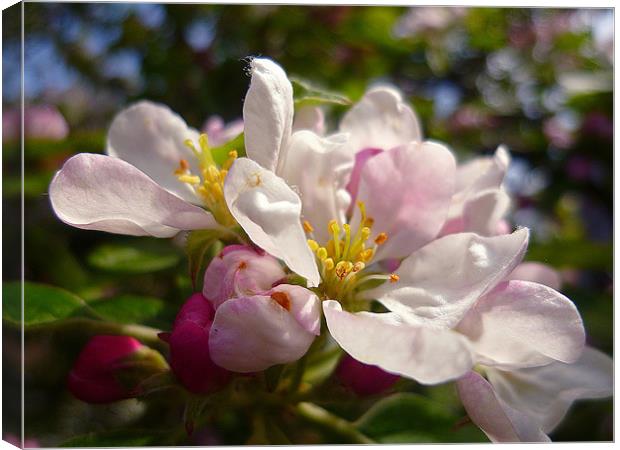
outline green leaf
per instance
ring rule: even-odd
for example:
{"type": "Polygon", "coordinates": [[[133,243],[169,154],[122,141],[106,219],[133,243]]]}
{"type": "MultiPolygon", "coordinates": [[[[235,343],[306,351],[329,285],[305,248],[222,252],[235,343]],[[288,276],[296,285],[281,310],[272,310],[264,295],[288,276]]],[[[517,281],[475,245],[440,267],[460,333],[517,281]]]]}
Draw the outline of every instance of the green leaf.
{"type": "Polygon", "coordinates": [[[351,100],[343,95],[328,91],[318,87],[314,86],[309,82],[297,77],[289,77],[290,80],[293,86],[294,97],[296,106],[311,104],[313,105],[324,104],[351,105],[351,100]]]}
{"type": "Polygon", "coordinates": [[[122,447],[145,446],[161,445],[162,434],[158,433],[154,434],[153,429],[147,429],[141,430],[134,429],[130,430],[121,430],[107,431],[99,433],[89,433],[84,435],[76,436],[60,444],[61,447],[122,447]]]}
{"type": "Polygon", "coordinates": [[[228,142],[220,146],[211,148],[211,153],[215,162],[219,165],[222,166],[229,157],[229,152],[235,150],[238,157],[242,157],[246,155],[246,152],[244,142],[244,133],[241,133],[236,137],[228,142]]]}
{"type": "Polygon", "coordinates": [[[138,274],[154,272],[170,268],[176,266],[181,258],[180,253],[167,242],[161,241],[152,241],[142,240],[129,243],[113,243],[103,244],[95,248],[88,256],[88,262],[93,266],[104,271],[138,274]]]}
{"type": "Polygon", "coordinates": [[[186,251],[188,256],[190,277],[195,288],[197,284],[197,277],[206,264],[206,258],[205,258],[210,247],[222,237],[222,232],[217,230],[200,230],[190,232],[187,238],[186,245],[186,251]]]}
{"type": "MultiPolygon", "coordinates": [[[[75,295],[65,290],[55,287],[36,283],[24,282],[24,326],[30,326],[48,324],[68,318],[84,307],[85,302],[75,295]]],[[[8,282],[3,284],[3,319],[16,324],[21,323],[21,282],[8,282]]]]}
{"type": "Polygon", "coordinates": [[[613,249],[611,244],[585,241],[581,240],[557,240],[539,244],[535,243],[531,245],[526,255],[526,259],[532,261],[537,261],[552,265],[557,268],[581,268],[607,270],[611,271],[613,264],[613,249]]]}
{"type": "Polygon", "coordinates": [[[383,443],[406,442],[410,443],[435,442],[478,442],[486,440],[483,434],[476,428],[471,425],[456,427],[461,417],[443,404],[435,402],[417,394],[409,393],[399,393],[383,399],[378,402],[355,423],[357,429],[366,435],[383,443]]]}
{"type": "Polygon", "coordinates": [[[123,295],[118,297],[90,302],[88,306],[104,319],[109,321],[121,323],[143,323],[155,317],[164,310],[165,304],[161,299],[131,295],[123,295]]]}

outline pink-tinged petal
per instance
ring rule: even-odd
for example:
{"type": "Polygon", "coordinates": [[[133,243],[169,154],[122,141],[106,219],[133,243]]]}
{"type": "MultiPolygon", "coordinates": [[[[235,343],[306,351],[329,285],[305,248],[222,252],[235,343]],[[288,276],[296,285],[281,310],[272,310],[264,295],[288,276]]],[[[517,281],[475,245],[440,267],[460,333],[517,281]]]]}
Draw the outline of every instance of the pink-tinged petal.
{"type": "Polygon", "coordinates": [[[493,157],[487,157],[477,158],[467,163],[458,166],[456,172],[456,180],[455,193],[452,199],[448,215],[448,220],[462,217],[465,205],[481,193],[488,190],[500,189],[510,162],[510,156],[507,150],[501,145],[496,151],[493,157]]]}
{"type": "Polygon", "coordinates": [[[343,311],[339,303],[333,300],[323,301],[323,309],[330,333],[342,348],[354,358],[365,364],[375,365],[389,372],[402,375],[424,384],[435,384],[458,378],[471,369],[473,362],[471,351],[467,339],[452,330],[404,324],[396,315],[389,313],[379,314],[363,312],[353,314],[343,311]]]}
{"type": "Polygon", "coordinates": [[[181,230],[189,230],[213,228],[218,226],[212,215],[204,210],[187,202],[165,190],[142,172],[130,164],[118,158],[101,155],[83,153],[70,158],[52,180],[49,189],[51,204],[57,216],[64,222],[78,228],[137,236],[148,235],[158,237],[172,237],[181,230]]]}
{"type": "Polygon", "coordinates": [[[556,290],[560,290],[562,284],[562,280],[560,274],[550,266],[536,262],[525,262],[518,265],[505,279],[508,280],[519,280],[535,282],[545,285],[556,290]]]}
{"type": "MultiPolygon", "coordinates": [[[[215,319],[211,329],[209,346],[213,360],[220,366],[232,371],[244,373],[260,371],[277,364],[283,364],[295,361],[304,355],[314,340],[315,334],[307,330],[304,325],[298,321],[293,310],[293,304],[299,296],[291,294],[290,304],[286,304],[286,298],[282,293],[286,291],[280,287],[280,294],[273,293],[269,296],[265,295],[237,298],[226,301],[217,309],[215,319]]],[[[318,298],[308,296],[306,300],[311,304],[318,302],[318,298]]]]}
{"type": "Polygon", "coordinates": [[[255,244],[272,255],[283,260],[296,273],[308,279],[311,287],[317,286],[320,279],[315,259],[307,244],[307,239],[300,222],[302,205],[299,196],[280,178],[272,172],[267,170],[248,158],[238,158],[231,167],[224,184],[224,193],[230,212],[255,244]]]}
{"type": "Polygon", "coordinates": [[[497,394],[506,404],[525,412],[535,420],[547,434],[551,432],[562,420],[574,401],[581,399],[595,399],[613,396],[613,360],[603,353],[590,347],[586,347],[581,357],[574,364],[567,364],[556,362],[545,366],[518,370],[507,372],[491,369],[487,369],[487,375],[497,394]]]}
{"type": "Polygon", "coordinates": [[[317,336],[320,335],[321,317],[321,308],[319,299],[312,291],[301,286],[296,285],[280,284],[269,291],[265,294],[274,298],[293,315],[299,324],[307,331],[317,336]]]}
{"type": "Polygon", "coordinates": [[[490,383],[477,373],[472,371],[457,381],[457,389],[461,400],[471,420],[494,442],[550,442],[549,438],[541,429],[535,418],[529,416],[525,413],[509,406],[498,398],[490,383]]]}
{"type": "Polygon", "coordinates": [[[354,166],[347,185],[347,190],[351,196],[352,206],[357,198],[362,170],[369,159],[384,151],[382,149],[374,148],[365,148],[355,154],[355,159],[354,166]]]}
{"type": "Polygon", "coordinates": [[[379,148],[385,150],[414,141],[421,141],[422,137],[419,122],[412,108],[403,101],[401,93],[393,87],[381,86],[369,90],[344,116],[340,124],[340,131],[350,133],[351,137],[348,145],[353,153],[365,148],[379,148]]]}
{"type": "Polygon", "coordinates": [[[458,324],[477,300],[501,281],[521,262],[528,243],[529,231],[523,228],[511,234],[494,237],[483,237],[470,233],[453,234],[433,241],[404,260],[396,272],[400,280],[395,283],[386,283],[364,294],[369,298],[376,298],[390,310],[414,322],[428,322],[438,325],[452,328],[458,324]]]}
{"type": "Polygon", "coordinates": [[[509,152],[504,146],[499,146],[493,156],[476,158],[464,164],[459,164],[456,173],[456,188],[457,192],[468,191],[477,192],[489,189],[500,188],[511,160],[509,152]]]}
{"type": "Polygon", "coordinates": [[[199,173],[196,158],[188,147],[183,144],[185,140],[190,139],[197,145],[198,135],[197,131],[188,127],[182,118],[171,110],[167,106],[147,101],[141,101],[121,111],[114,119],[108,132],[106,151],[108,155],[120,158],[141,170],[163,188],[192,203],[199,203],[198,198],[188,186],[178,180],[174,172],[179,166],[181,158],[186,160],[194,173],[199,173]]]}
{"type": "Polygon", "coordinates": [[[476,352],[479,363],[502,368],[534,367],[546,364],[553,360],[570,363],[575,361],[582,353],[585,341],[585,333],[581,318],[574,304],[567,298],[549,287],[536,283],[515,280],[501,283],[489,293],[478,300],[458,326],[457,330],[469,337],[476,352]]]}
{"type": "Polygon", "coordinates": [[[319,135],[324,135],[325,131],[324,115],[322,109],[317,106],[303,106],[296,111],[294,117],[293,125],[292,127],[293,131],[305,130],[309,130],[319,135]]]}
{"type": "Polygon", "coordinates": [[[510,198],[504,190],[498,189],[490,189],[474,195],[464,203],[463,208],[462,216],[449,219],[444,226],[440,234],[442,236],[449,234],[460,232],[471,232],[485,236],[492,236],[505,233],[498,233],[499,224],[502,219],[507,213],[510,206],[510,198]]]}
{"type": "Polygon", "coordinates": [[[205,272],[203,288],[203,294],[216,308],[225,301],[233,297],[259,294],[268,290],[278,281],[285,277],[285,273],[278,260],[270,255],[251,247],[242,245],[226,246],[223,251],[211,261],[205,272]]]}
{"type": "Polygon", "coordinates": [[[326,225],[334,218],[342,224],[345,219],[345,213],[349,205],[350,199],[345,187],[353,166],[353,157],[345,148],[347,136],[342,134],[332,135],[325,138],[319,136],[310,131],[304,130],[293,133],[290,141],[288,159],[281,175],[303,200],[302,207],[302,216],[312,224],[315,230],[315,238],[320,242],[327,242],[329,238],[326,225]]]}
{"type": "Polygon", "coordinates": [[[250,62],[251,83],[244,102],[243,113],[245,132],[245,144],[248,157],[252,159],[268,170],[278,173],[285,161],[288,143],[291,133],[294,110],[292,86],[282,68],[271,60],[262,58],[255,58],[250,62]]]}
{"type": "Polygon", "coordinates": [[[242,119],[236,119],[226,124],[220,116],[213,115],[206,120],[202,127],[202,131],[205,132],[208,136],[209,143],[211,147],[215,147],[220,146],[232,140],[244,131],[244,124],[242,119]]]}
{"type": "MultiPolygon", "coordinates": [[[[358,199],[366,204],[368,215],[374,218],[373,233],[385,232],[388,236],[387,242],[378,248],[376,259],[405,257],[435,238],[443,225],[454,189],[455,160],[450,151],[441,145],[429,142],[413,143],[381,153],[368,160],[362,171],[359,188],[358,199]]],[[[355,224],[359,219],[359,209],[354,216],[355,224]]]]}

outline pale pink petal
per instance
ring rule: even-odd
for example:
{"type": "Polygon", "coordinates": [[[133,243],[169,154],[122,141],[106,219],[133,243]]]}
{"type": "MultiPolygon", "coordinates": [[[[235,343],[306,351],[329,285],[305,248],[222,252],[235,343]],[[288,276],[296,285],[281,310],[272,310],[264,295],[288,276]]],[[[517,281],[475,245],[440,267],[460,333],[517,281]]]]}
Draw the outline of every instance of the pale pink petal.
{"type": "Polygon", "coordinates": [[[307,245],[307,239],[300,222],[301,212],[301,201],[298,195],[280,178],[272,172],[267,170],[248,158],[238,158],[230,169],[225,181],[224,192],[229,210],[255,244],[272,255],[283,260],[291,270],[308,279],[311,287],[317,286],[320,279],[314,256],[307,245]]]}
{"type": "MultiPolygon", "coordinates": [[[[226,301],[217,309],[209,338],[209,345],[213,361],[220,366],[232,371],[246,373],[260,371],[277,364],[283,364],[295,361],[304,355],[314,340],[315,334],[305,328],[306,322],[300,323],[293,312],[286,309],[284,302],[275,294],[236,298],[226,301]]],[[[297,305],[298,312],[305,309],[313,310],[318,318],[319,309],[316,305],[319,299],[313,295],[306,295],[304,299],[297,294],[291,294],[291,306],[298,301],[309,303],[310,306],[297,305]]]]}
{"type": "Polygon", "coordinates": [[[70,158],[55,176],[49,187],[50,201],[55,212],[62,221],[78,228],[130,235],[149,235],[157,237],[172,237],[181,230],[191,230],[213,228],[218,226],[212,215],[208,212],[183,200],[162,188],[141,171],[123,160],[109,156],[83,153],[70,158]]]}
{"type": "Polygon", "coordinates": [[[556,290],[561,289],[562,281],[559,273],[550,266],[536,262],[525,262],[518,265],[505,279],[508,280],[517,280],[530,281],[542,284],[556,290]]]}
{"type": "Polygon", "coordinates": [[[340,124],[340,131],[350,133],[351,138],[348,144],[353,154],[365,148],[378,148],[386,150],[414,141],[421,141],[422,137],[419,122],[413,110],[403,101],[401,93],[396,89],[387,85],[370,89],[344,116],[340,124]]]}
{"type": "Polygon", "coordinates": [[[322,110],[320,107],[307,105],[300,108],[295,112],[294,119],[292,127],[293,131],[305,130],[309,130],[319,135],[324,135],[325,131],[324,115],[322,110]]]}
{"type": "Polygon", "coordinates": [[[435,384],[458,378],[471,368],[473,363],[472,355],[467,340],[462,336],[451,330],[404,324],[392,313],[379,314],[363,312],[353,314],[343,311],[339,303],[332,300],[322,302],[329,332],[342,348],[354,358],[366,364],[376,365],[387,371],[405,376],[424,384],[435,384]]]}
{"type": "Polygon", "coordinates": [[[302,200],[302,215],[304,220],[308,220],[315,227],[315,237],[321,242],[327,242],[329,236],[327,232],[327,225],[332,219],[336,219],[339,223],[343,223],[350,198],[345,187],[353,166],[353,157],[346,149],[346,135],[340,134],[323,138],[310,131],[304,130],[293,133],[290,141],[288,159],[281,175],[286,181],[300,196],[302,200]]]}
{"type": "Polygon", "coordinates": [[[298,285],[280,284],[270,290],[265,294],[273,297],[275,293],[285,294],[285,296],[276,297],[280,300],[284,299],[284,302],[290,304],[290,312],[304,329],[317,336],[320,335],[321,317],[321,304],[317,296],[310,290],[298,285]]]}
{"type": "MultiPolygon", "coordinates": [[[[405,257],[435,238],[443,225],[453,192],[455,161],[450,151],[441,145],[429,142],[404,145],[379,154],[368,160],[362,171],[359,188],[358,199],[365,203],[367,212],[374,220],[373,231],[375,235],[381,232],[387,233],[388,239],[377,251],[376,259],[405,257]]],[[[355,211],[353,223],[357,223],[359,219],[359,210],[355,211]]]]}
{"type": "Polygon", "coordinates": [[[477,158],[467,163],[458,165],[456,172],[456,180],[455,193],[452,199],[448,215],[448,220],[461,217],[466,204],[478,195],[484,191],[499,189],[502,185],[507,170],[510,162],[510,156],[507,150],[501,145],[496,151],[493,157],[485,157],[477,158]]]}
{"type": "Polygon", "coordinates": [[[510,206],[510,198],[504,190],[500,189],[489,189],[476,194],[464,202],[462,216],[449,219],[444,226],[440,234],[441,236],[458,232],[471,232],[485,236],[492,236],[503,233],[498,233],[499,226],[500,222],[507,212],[510,206]]]}
{"type": "Polygon", "coordinates": [[[208,136],[210,146],[215,147],[223,145],[235,138],[244,131],[244,124],[242,119],[236,119],[226,124],[220,116],[214,115],[208,118],[203,125],[202,129],[208,136]]]}
{"type": "MultiPolygon", "coordinates": [[[[350,195],[351,195],[352,207],[357,198],[362,170],[369,159],[384,151],[377,148],[367,148],[355,153],[355,159],[354,166],[347,185],[347,189],[350,195]]],[[[349,211],[353,211],[351,207],[349,211]]]]}
{"type": "Polygon", "coordinates": [[[224,248],[217,257],[213,258],[206,270],[204,275],[203,294],[216,308],[225,301],[235,296],[248,296],[260,294],[272,288],[273,284],[285,277],[285,272],[277,259],[268,254],[248,246],[240,245],[231,245],[224,248]]]}
{"type": "Polygon", "coordinates": [[[471,420],[494,442],[546,442],[550,441],[534,418],[529,416],[525,413],[509,406],[500,399],[493,390],[493,386],[477,373],[472,371],[457,381],[457,389],[461,400],[471,420]]]}
{"type": "Polygon", "coordinates": [[[543,365],[555,360],[569,363],[575,361],[583,351],[585,340],[585,333],[581,318],[574,304],[567,298],[553,289],[538,283],[514,280],[501,283],[494,289],[475,303],[463,320],[456,329],[469,337],[477,354],[479,364],[508,368],[530,367],[543,365]]]}
{"type": "Polygon", "coordinates": [[[551,432],[562,420],[574,401],[581,399],[595,399],[613,396],[613,361],[610,357],[595,349],[586,347],[581,357],[574,364],[567,364],[556,362],[545,366],[506,372],[498,370],[487,369],[487,375],[499,398],[513,407],[525,412],[535,420],[547,434],[551,432]]]}
{"type": "Polygon", "coordinates": [[[165,189],[192,203],[199,203],[199,199],[187,185],[179,181],[173,171],[178,168],[181,159],[185,159],[189,164],[193,172],[197,174],[197,160],[189,148],[184,145],[185,140],[190,139],[197,145],[198,134],[196,130],[190,129],[180,116],[173,112],[167,106],[147,101],[141,101],[121,111],[114,119],[108,132],[106,151],[108,155],[120,158],[138,168],[165,189]]]}
{"type": "Polygon", "coordinates": [[[529,231],[523,228],[511,234],[494,237],[482,237],[471,233],[453,234],[433,241],[404,260],[396,272],[400,279],[395,283],[385,283],[365,295],[369,298],[376,298],[390,310],[406,317],[408,321],[420,322],[431,322],[437,325],[452,327],[459,323],[479,297],[490,290],[510,273],[521,262],[528,243],[529,231]]]}
{"type": "Polygon", "coordinates": [[[291,131],[294,111],[292,86],[282,68],[271,60],[262,58],[255,58],[250,62],[251,84],[244,102],[243,113],[246,151],[248,156],[265,168],[278,173],[286,159],[286,153],[291,131]]]}

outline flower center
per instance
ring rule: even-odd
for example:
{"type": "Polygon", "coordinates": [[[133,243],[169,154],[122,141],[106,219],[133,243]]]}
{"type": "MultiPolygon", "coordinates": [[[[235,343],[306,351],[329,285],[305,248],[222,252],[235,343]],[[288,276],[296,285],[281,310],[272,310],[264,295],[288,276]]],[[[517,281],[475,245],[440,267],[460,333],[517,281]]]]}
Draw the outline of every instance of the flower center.
{"type": "Polygon", "coordinates": [[[340,226],[336,220],[331,220],[328,225],[328,232],[331,237],[325,246],[321,246],[313,237],[314,228],[308,221],[304,221],[303,226],[305,231],[311,239],[307,240],[309,247],[315,253],[322,280],[321,287],[326,297],[343,301],[350,300],[357,286],[368,279],[376,279],[380,278],[394,282],[398,281],[398,276],[394,274],[386,275],[372,275],[363,277],[359,275],[371,262],[376,253],[378,247],[387,241],[388,235],[382,231],[374,239],[370,241],[374,220],[366,215],[366,208],[364,202],[358,201],[357,205],[360,210],[361,218],[357,230],[353,234],[350,224],[346,223],[340,226]]]}
{"type": "Polygon", "coordinates": [[[201,134],[198,139],[199,147],[198,149],[191,140],[187,139],[184,143],[193,153],[197,158],[199,165],[200,174],[198,175],[191,172],[189,163],[185,159],[181,159],[178,167],[174,172],[180,182],[187,184],[202,201],[204,205],[208,208],[219,223],[226,226],[231,226],[236,223],[227,207],[223,192],[224,182],[229,169],[237,157],[237,153],[234,149],[228,153],[228,158],[220,167],[213,158],[208,142],[208,136],[205,134],[201,134]]]}

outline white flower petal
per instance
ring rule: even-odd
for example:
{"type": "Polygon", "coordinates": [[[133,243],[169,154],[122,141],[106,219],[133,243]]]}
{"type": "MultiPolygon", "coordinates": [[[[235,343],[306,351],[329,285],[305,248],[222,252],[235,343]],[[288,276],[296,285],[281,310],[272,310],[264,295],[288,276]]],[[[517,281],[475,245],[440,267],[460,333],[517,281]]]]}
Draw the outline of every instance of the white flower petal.
{"type": "Polygon", "coordinates": [[[387,371],[412,378],[423,384],[435,384],[458,378],[471,368],[473,364],[472,356],[466,338],[450,330],[404,324],[400,322],[397,316],[391,313],[379,314],[363,312],[353,314],[343,311],[339,303],[332,300],[322,302],[329,332],[342,348],[353,357],[363,363],[378,366],[387,371]]]}
{"type": "Polygon", "coordinates": [[[319,242],[327,242],[328,238],[327,225],[331,219],[335,219],[342,223],[345,219],[344,214],[349,205],[346,185],[353,167],[354,158],[346,149],[347,136],[342,134],[333,135],[323,138],[310,131],[303,130],[294,133],[291,138],[289,147],[290,151],[286,165],[281,175],[293,189],[297,191],[302,200],[302,214],[304,219],[309,221],[315,228],[315,236],[319,242]]]}
{"type": "Polygon", "coordinates": [[[545,366],[518,370],[507,372],[491,369],[487,369],[487,375],[499,398],[513,407],[525,412],[539,423],[544,431],[549,433],[559,424],[574,401],[581,399],[593,399],[609,397],[613,395],[613,360],[601,352],[587,346],[582,355],[577,362],[570,364],[556,362],[545,366]]]}
{"type": "Polygon", "coordinates": [[[295,113],[292,127],[293,131],[305,130],[309,130],[321,136],[324,135],[325,131],[324,115],[321,107],[308,105],[300,107],[295,113]]]}
{"type": "Polygon", "coordinates": [[[452,217],[446,223],[440,234],[443,235],[459,232],[471,232],[485,236],[494,236],[502,233],[498,233],[501,221],[508,211],[510,206],[510,198],[506,192],[502,189],[489,189],[476,194],[464,202],[462,216],[457,218],[452,217]]]}
{"type": "Polygon", "coordinates": [[[396,89],[387,85],[370,89],[344,116],[340,124],[340,131],[350,133],[351,137],[348,145],[353,153],[366,148],[377,148],[385,150],[414,141],[421,141],[422,137],[419,122],[413,110],[403,101],[401,93],[396,89]]]}
{"type": "Polygon", "coordinates": [[[494,442],[550,442],[549,437],[544,434],[536,420],[523,412],[509,406],[498,397],[490,383],[476,372],[470,372],[457,381],[457,389],[461,400],[471,420],[494,442]]]}
{"type": "Polygon", "coordinates": [[[130,164],[118,158],[102,155],[83,153],[70,158],[55,176],[49,187],[50,198],[54,211],[62,221],[78,228],[130,235],[149,235],[157,237],[172,237],[181,230],[188,230],[214,228],[218,226],[212,215],[204,210],[185,201],[161,187],[141,171],[130,164]]]}
{"type": "Polygon", "coordinates": [[[542,284],[556,290],[560,290],[562,283],[561,275],[555,270],[549,266],[538,262],[525,262],[518,265],[505,279],[508,280],[517,280],[530,281],[542,284]]]}
{"type": "Polygon", "coordinates": [[[198,198],[186,184],[180,182],[174,174],[175,169],[179,167],[180,160],[185,159],[190,165],[192,171],[198,174],[196,157],[184,144],[185,139],[191,139],[197,146],[198,132],[189,128],[180,116],[170,110],[167,106],[146,101],[141,101],[121,111],[114,119],[108,132],[106,151],[108,155],[121,158],[139,169],[165,189],[192,203],[199,203],[198,198]]]}
{"type": "MultiPolygon", "coordinates": [[[[368,215],[374,219],[373,233],[385,232],[388,236],[387,242],[379,247],[374,260],[405,257],[435,238],[443,225],[454,190],[454,181],[455,161],[451,152],[445,147],[439,144],[430,142],[414,142],[378,154],[367,161],[362,170],[357,198],[365,204],[368,215]]],[[[354,214],[353,225],[359,223],[360,214],[357,208],[354,214]]]]}
{"type": "MultiPolygon", "coordinates": [[[[298,322],[294,314],[286,309],[270,296],[256,296],[235,298],[225,302],[217,309],[209,337],[209,346],[211,357],[216,364],[229,370],[244,373],[260,371],[277,364],[283,364],[295,361],[304,355],[314,340],[315,335],[298,322]]],[[[307,296],[306,300],[313,304],[318,302],[317,296],[307,296]]],[[[314,309],[318,313],[318,308],[314,309]]]]}
{"type": "Polygon", "coordinates": [[[458,326],[457,330],[469,337],[478,355],[479,364],[508,368],[530,367],[543,365],[555,360],[571,363],[575,361],[582,353],[585,341],[585,333],[582,320],[574,304],[566,297],[554,290],[541,284],[524,281],[514,281],[503,282],[486,295],[478,300],[458,326]]]}
{"type": "Polygon", "coordinates": [[[502,185],[507,170],[510,162],[510,155],[505,147],[499,146],[493,157],[485,157],[477,158],[467,163],[458,165],[456,172],[456,185],[454,194],[448,215],[449,220],[456,218],[461,217],[466,203],[482,192],[491,189],[499,189],[502,185]]]}
{"type": "Polygon", "coordinates": [[[307,244],[307,239],[300,222],[301,210],[301,201],[296,193],[292,191],[285,181],[248,158],[238,158],[231,167],[225,181],[224,194],[231,213],[255,244],[272,255],[283,260],[296,273],[308,279],[311,287],[318,285],[320,279],[314,256],[307,244]]]}
{"type": "Polygon", "coordinates": [[[433,241],[404,260],[396,272],[400,279],[395,283],[385,283],[377,288],[368,292],[367,297],[377,299],[392,311],[414,322],[429,322],[450,328],[456,326],[479,297],[491,289],[513,270],[522,259],[528,243],[529,231],[524,228],[510,234],[493,237],[483,237],[470,233],[453,234],[433,241]]]}
{"type": "Polygon", "coordinates": [[[271,60],[260,58],[254,58],[249,65],[252,77],[251,84],[246,96],[243,109],[246,151],[248,156],[265,168],[278,173],[286,159],[286,153],[291,131],[294,111],[292,86],[282,68],[271,60]]]}

